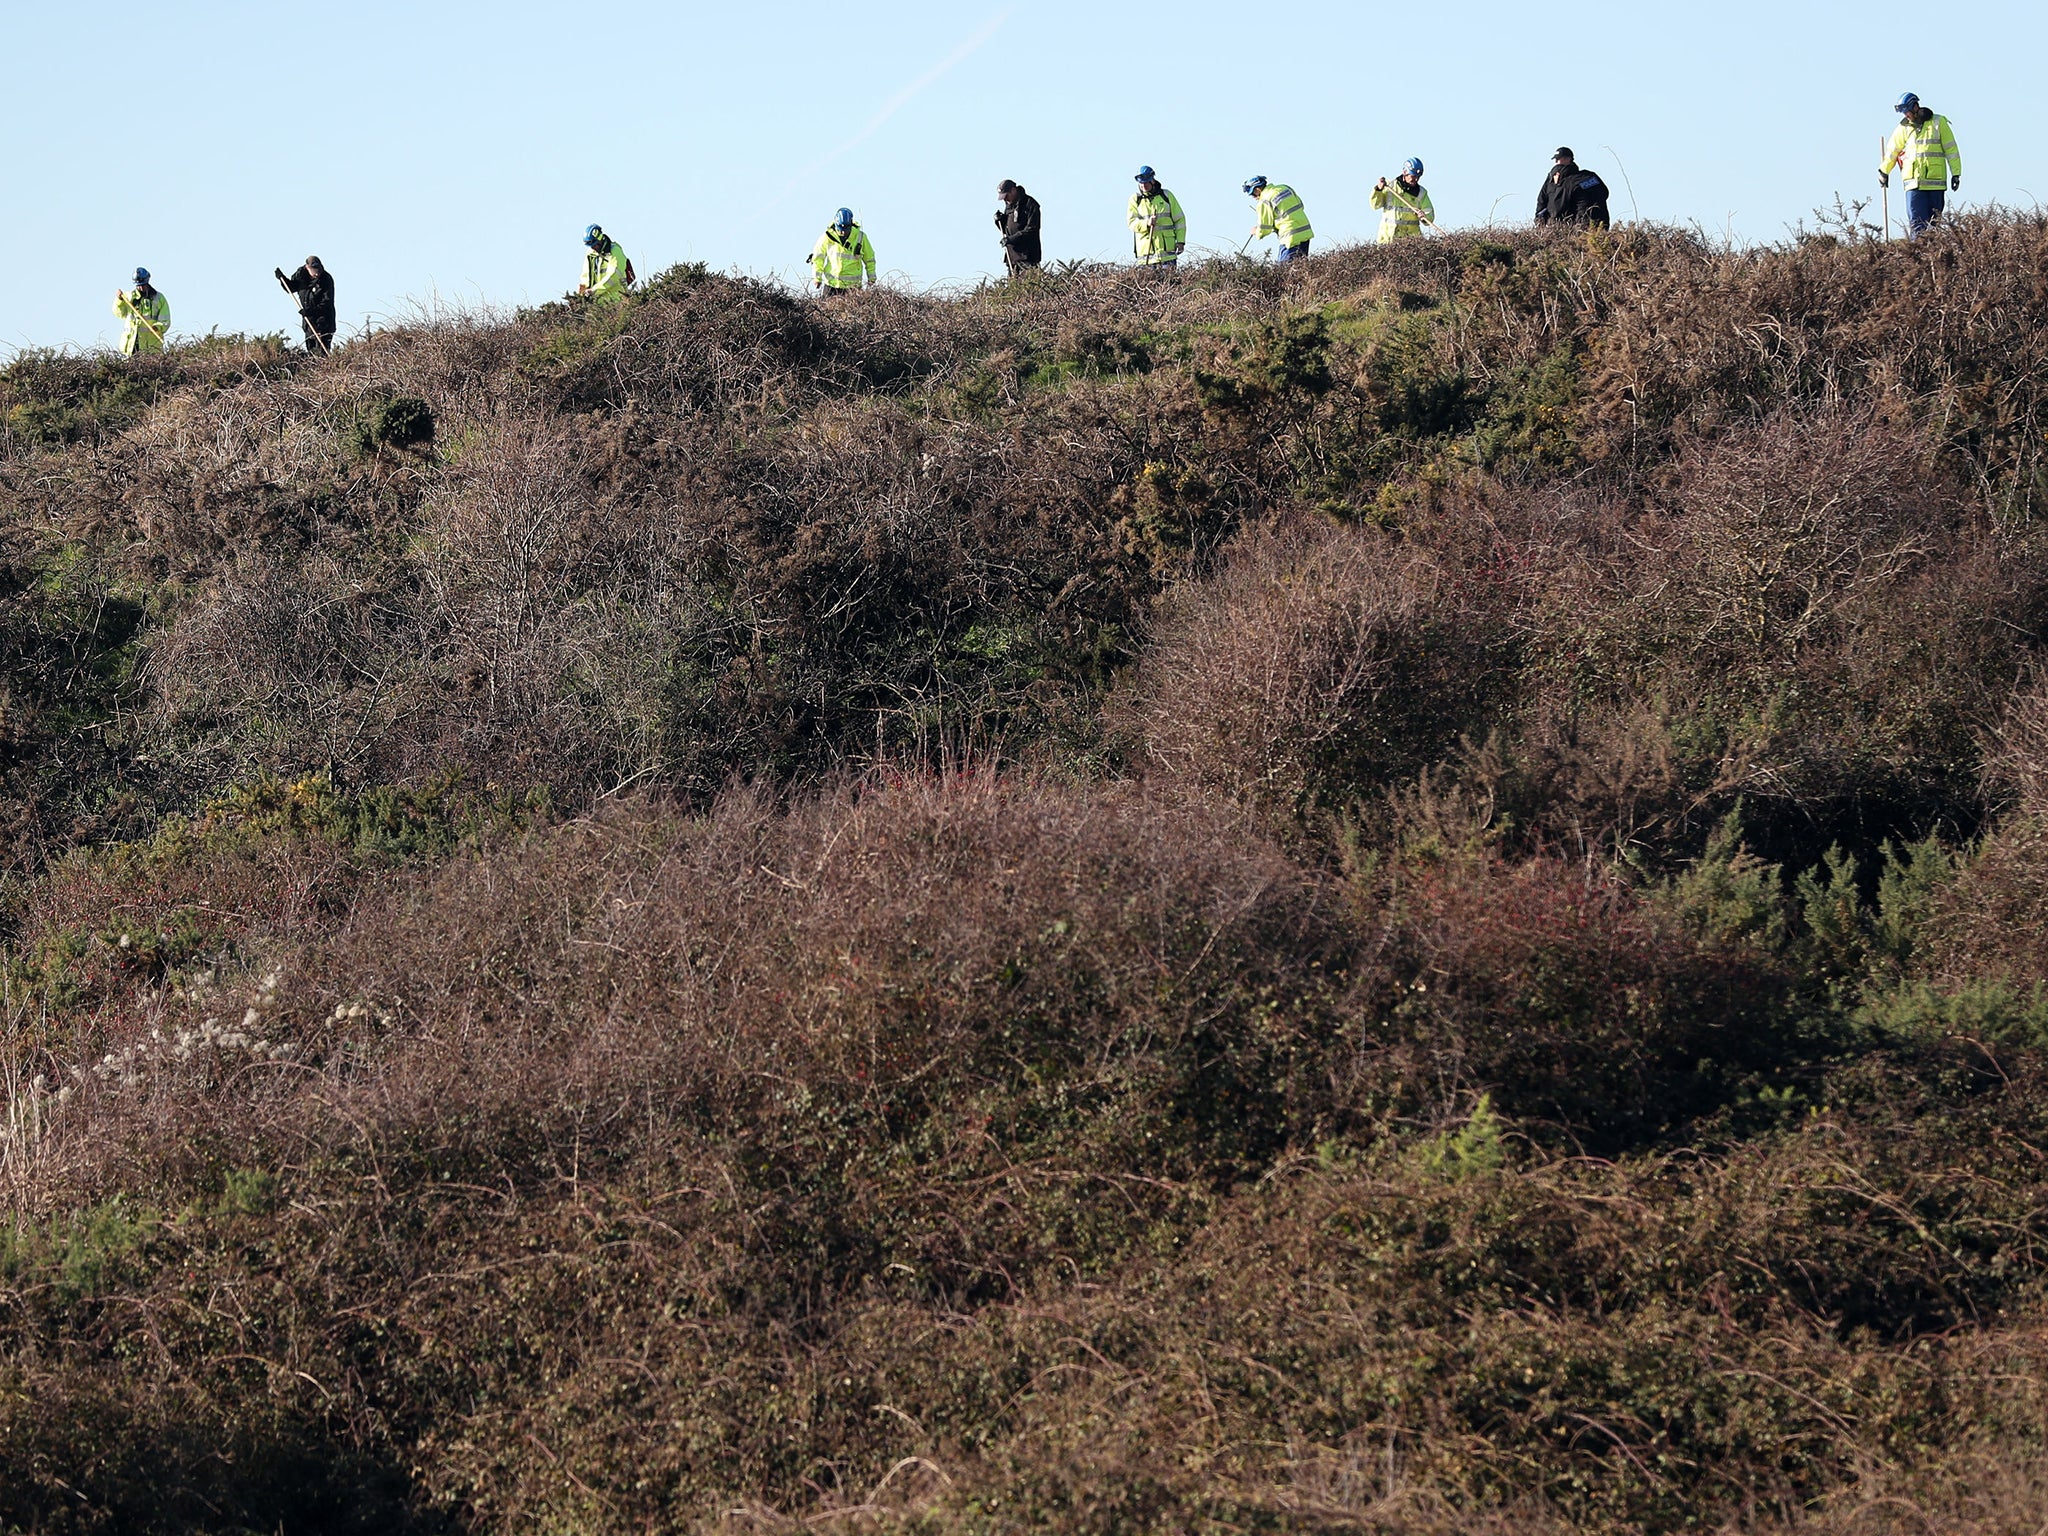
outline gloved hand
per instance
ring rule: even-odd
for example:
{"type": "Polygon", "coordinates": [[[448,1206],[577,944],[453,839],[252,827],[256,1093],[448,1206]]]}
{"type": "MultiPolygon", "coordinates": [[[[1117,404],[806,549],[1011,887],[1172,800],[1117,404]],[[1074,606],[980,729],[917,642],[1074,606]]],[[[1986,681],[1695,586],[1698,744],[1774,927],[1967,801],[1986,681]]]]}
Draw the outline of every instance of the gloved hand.
{"type": "Polygon", "coordinates": [[[1881,170],[1879,173],[1879,180],[1881,188],[1888,188],[1889,184],[1889,176],[1887,172],[1881,170]]]}
{"type": "Polygon", "coordinates": [[[1960,186],[1960,175],[1958,174],[1951,177],[1951,191],[1958,191],[1960,186]]]}

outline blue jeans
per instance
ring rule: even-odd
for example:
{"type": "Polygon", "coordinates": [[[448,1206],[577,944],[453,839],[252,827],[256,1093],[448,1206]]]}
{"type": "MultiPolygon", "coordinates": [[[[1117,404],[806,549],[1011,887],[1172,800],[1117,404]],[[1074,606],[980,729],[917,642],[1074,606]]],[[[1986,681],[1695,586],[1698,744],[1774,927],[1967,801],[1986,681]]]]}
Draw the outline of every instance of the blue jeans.
{"type": "Polygon", "coordinates": [[[1908,193],[1908,221],[1910,237],[1916,238],[1924,232],[1934,220],[1943,213],[1946,193],[1940,189],[1930,190],[1911,189],[1908,193]]]}
{"type": "Polygon", "coordinates": [[[1281,248],[1276,255],[1276,262],[1284,263],[1307,257],[1310,241],[1303,241],[1296,245],[1281,248]]]}

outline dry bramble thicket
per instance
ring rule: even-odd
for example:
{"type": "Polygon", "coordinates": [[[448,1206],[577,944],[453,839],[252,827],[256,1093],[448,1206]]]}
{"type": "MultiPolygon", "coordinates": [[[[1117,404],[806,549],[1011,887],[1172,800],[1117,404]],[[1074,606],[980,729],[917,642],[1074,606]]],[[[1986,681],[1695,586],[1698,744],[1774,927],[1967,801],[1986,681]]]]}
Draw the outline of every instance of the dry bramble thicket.
{"type": "Polygon", "coordinates": [[[421,320],[311,361],[268,340],[210,339],[146,360],[27,354],[0,378],[0,1529],[30,1532],[1347,1532],[2037,1536],[2048,1493],[2048,991],[2048,220],[2001,214],[1901,247],[1842,232],[1744,252],[1653,229],[1574,239],[1461,236],[1181,276],[1082,269],[956,299],[875,292],[824,310],[758,283],[677,267],[621,308],[421,320]]]}

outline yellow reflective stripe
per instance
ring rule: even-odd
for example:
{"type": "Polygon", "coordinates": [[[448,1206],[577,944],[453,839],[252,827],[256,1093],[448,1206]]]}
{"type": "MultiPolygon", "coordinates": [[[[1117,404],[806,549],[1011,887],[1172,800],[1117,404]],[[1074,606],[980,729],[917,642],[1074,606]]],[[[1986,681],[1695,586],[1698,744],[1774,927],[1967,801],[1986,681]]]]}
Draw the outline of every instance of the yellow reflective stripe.
{"type": "Polygon", "coordinates": [[[826,231],[813,258],[814,269],[823,280],[836,287],[849,286],[860,281],[864,272],[871,275],[875,264],[872,244],[856,225],[850,240],[841,240],[830,228],[826,231]]]}
{"type": "Polygon", "coordinates": [[[1405,220],[1419,224],[1422,218],[1434,222],[1434,207],[1425,189],[1419,188],[1413,200],[1396,187],[1390,186],[1384,195],[1386,200],[1380,204],[1391,216],[1396,209],[1405,220]]]}
{"type": "Polygon", "coordinates": [[[1888,163],[1895,162],[1906,167],[1909,175],[1922,180],[1945,179],[1951,173],[1960,174],[1960,155],[1950,123],[1943,117],[1937,116],[1918,126],[1902,125],[1895,135],[1888,163]]]}
{"type": "Polygon", "coordinates": [[[1126,213],[1133,235],[1135,254],[1146,260],[1171,258],[1173,246],[1185,242],[1185,217],[1168,191],[1163,189],[1155,198],[1135,193],[1126,213]],[[1158,222],[1155,228],[1145,229],[1145,220],[1156,216],[1158,222]]]}
{"type": "Polygon", "coordinates": [[[1273,195],[1273,209],[1276,229],[1290,245],[1313,236],[1301,198],[1289,187],[1268,188],[1273,195]]]}
{"type": "Polygon", "coordinates": [[[587,252],[584,285],[591,293],[612,296],[623,295],[628,257],[615,241],[608,251],[601,255],[594,251],[587,252]]]}

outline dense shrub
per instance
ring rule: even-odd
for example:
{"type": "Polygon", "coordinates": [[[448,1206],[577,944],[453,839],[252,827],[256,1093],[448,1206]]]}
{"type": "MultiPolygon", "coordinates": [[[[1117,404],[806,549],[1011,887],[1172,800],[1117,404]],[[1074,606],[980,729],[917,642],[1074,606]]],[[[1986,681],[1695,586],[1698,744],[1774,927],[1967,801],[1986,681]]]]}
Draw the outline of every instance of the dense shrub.
{"type": "MultiPolygon", "coordinates": [[[[354,891],[341,924],[268,923],[262,962],[282,975],[247,993],[178,956],[142,968],[168,1049],[133,1023],[119,1073],[94,1075],[56,1111],[41,1192],[101,1190],[95,1215],[16,1224],[0,1289],[11,1338],[69,1340],[60,1356],[10,1357],[77,1404],[95,1439],[65,1440],[0,1402],[0,1432],[114,1523],[189,1529],[181,1500],[226,1502],[246,1523],[288,1489],[361,1478],[336,1519],[376,1520],[384,1446],[414,1467],[414,1495],[488,1525],[536,1516],[680,1523],[732,1497],[855,1503],[906,1456],[939,1469],[890,1484],[888,1507],[944,1530],[1007,1506],[1022,1522],[1359,1521],[1407,1489],[1463,1508],[1531,1496],[1581,1528],[1671,1527],[1731,1496],[1798,1501],[1871,1456],[1916,1457],[1951,1431],[1992,1432],[2030,1409],[1972,1361],[2017,1339],[1971,1333],[2038,1294],[2037,1061],[1939,1049],[1893,1068],[1877,1057],[1724,1159],[1555,1160],[1533,1151],[1526,1119],[1450,1138],[1494,1151],[1453,1157],[1409,1141],[1389,1113],[1446,1106],[1490,1077],[1504,1104],[1611,1134],[1701,1098],[1694,1062],[1757,1011],[1736,960],[1695,946],[1580,870],[1423,863],[1363,925],[1226,812],[974,775],[882,785],[782,812],[743,795],[701,821],[629,807],[354,891]],[[201,1014],[246,999],[267,1056],[217,1040],[182,1049],[201,1014]],[[96,1381],[145,1325],[154,1364],[117,1404],[96,1381]],[[1390,1014],[1406,1043],[1356,1025],[1389,967],[1414,976],[1390,1014]],[[223,1478],[217,1446],[269,1457],[270,1481],[223,1478]],[[477,1401],[525,1428],[509,1439],[459,1428],[477,1401]],[[242,1299],[230,1323],[206,1299],[226,1285],[242,1299]]],[[[319,802],[259,811],[243,832],[296,839],[331,822],[319,802]]],[[[187,880],[220,881],[230,865],[187,860],[187,880]]]]}
{"type": "Polygon", "coordinates": [[[1509,866],[1482,853],[1423,860],[1384,874],[1375,919],[1386,939],[1377,959],[1386,972],[1386,1012],[1367,1029],[1387,1042],[1418,1041],[1429,1072],[1450,1091],[1493,1089],[1504,1111],[1523,1120],[1546,1121],[1601,1152],[1666,1135],[1729,1100],[1743,1081],[1797,1058],[1784,980],[1769,956],[1746,945],[1706,942],[1663,920],[1619,882],[1597,871],[1540,858],[1509,866]]]}
{"type": "Polygon", "coordinates": [[[2039,1520],[2048,1029],[2039,426],[2048,223],[2000,215],[1904,247],[1851,237],[1732,252],[1671,231],[1463,237],[1158,274],[1078,268],[948,299],[877,290],[831,307],[685,265],[620,304],[419,320],[317,359],[220,339],[137,360],[24,356],[0,382],[0,1525],[50,1531],[811,1529],[1394,1532],[2028,1530],[2039,1520]]]}
{"type": "Polygon", "coordinates": [[[2048,771],[2048,700],[2035,676],[2011,697],[2003,719],[1988,741],[1988,794],[2006,813],[1940,898],[1940,919],[1930,936],[1926,970],[1952,986],[1966,986],[1975,978],[1991,978],[2025,998],[2030,993],[2037,1001],[2048,982],[2048,771]]]}
{"type": "Polygon", "coordinates": [[[1509,683],[1512,661],[1499,620],[1467,612],[1437,563],[1377,531],[1304,521],[1248,535],[1218,578],[1169,595],[1128,698],[1119,705],[1144,759],[1171,773],[1217,787],[1246,803],[1297,818],[1405,783],[1441,759],[1509,683]]]}

